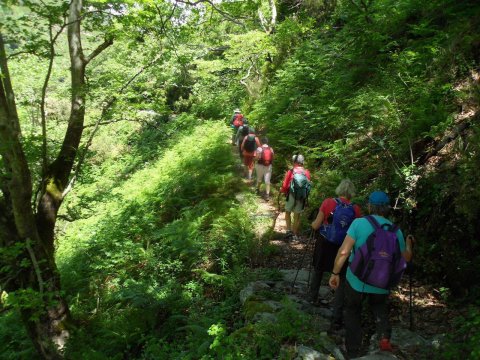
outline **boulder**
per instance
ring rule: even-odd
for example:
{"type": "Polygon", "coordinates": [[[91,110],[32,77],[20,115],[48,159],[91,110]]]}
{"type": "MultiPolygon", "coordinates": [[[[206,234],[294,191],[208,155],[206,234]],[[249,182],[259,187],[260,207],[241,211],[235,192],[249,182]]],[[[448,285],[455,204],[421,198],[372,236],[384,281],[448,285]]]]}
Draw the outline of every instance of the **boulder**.
{"type": "Polygon", "coordinates": [[[313,349],[306,346],[301,345],[297,347],[297,351],[296,355],[295,360],[331,360],[332,358],[328,355],[321,353],[318,351],[313,349]]]}
{"type": "Polygon", "coordinates": [[[269,312],[259,312],[255,314],[252,319],[252,323],[263,322],[271,323],[275,323],[278,322],[278,318],[273,314],[269,312]]]}
{"type": "Polygon", "coordinates": [[[272,288],[266,283],[261,281],[257,281],[255,282],[249,283],[245,288],[241,290],[239,295],[242,305],[252,296],[257,293],[261,291],[269,290],[272,288]]]}
{"type": "Polygon", "coordinates": [[[283,275],[284,282],[285,281],[290,282],[290,284],[292,284],[295,278],[296,276],[296,278],[295,282],[302,283],[308,283],[309,271],[305,269],[300,269],[298,272],[298,276],[297,274],[297,270],[293,269],[293,270],[289,269],[287,270],[280,270],[280,271],[283,275]]]}

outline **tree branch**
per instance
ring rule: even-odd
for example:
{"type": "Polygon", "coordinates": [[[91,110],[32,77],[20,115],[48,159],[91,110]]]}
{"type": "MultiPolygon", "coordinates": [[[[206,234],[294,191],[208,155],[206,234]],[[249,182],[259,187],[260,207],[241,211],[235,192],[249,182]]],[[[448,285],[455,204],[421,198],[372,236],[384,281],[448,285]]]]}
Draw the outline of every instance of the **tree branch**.
{"type": "Polygon", "coordinates": [[[258,12],[258,14],[261,26],[265,33],[268,33],[269,31],[269,30],[266,25],[266,20],[261,9],[259,7],[258,12]]]}
{"type": "Polygon", "coordinates": [[[275,3],[275,0],[269,0],[269,4],[271,12],[270,30],[269,33],[271,33],[275,30],[277,15],[277,11],[275,3]]]}
{"type": "Polygon", "coordinates": [[[175,0],[176,2],[185,4],[191,6],[195,6],[202,3],[207,3],[216,11],[226,19],[232,22],[245,28],[245,24],[239,21],[232,15],[227,12],[220,9],[210,0],[198,0],[193,2],[188,0],[175,0]]]}
{"type": "MultiPolygon", "coordinates": [[[[104,105],[100,116],[94,125],[93,124],[94,128],[89,137],[87,141],[83,151],[78,160],[74,174],[70,180],[67,186],[62,193],[62,198],[64,198],[72,189],[80,172],[87,153],[93,141],[95,135],[103,121],[102,121],[109,110],[117,100],[118,96],[112,96],[104,105]]],[[[139,76],[147,69],[154,65],[161,57],[159,54],[155,59],[150,62],[150,63],[143,67],[136,73],[122,86],[118,92],[118,94],[122,94],[135,80],[139,76]]]]}
{"type": "Polygon", "coordinates": [[[107,48],[113,44],[113,39],[109,38],[110,39],[105,39],[105,41],[96,48],[90,55],[85,58],[85,65],[86,65],[97,56],[107,48]]]}
{"type": "Polygon", "coordinates": [[[36,274],[39,287],[39,291],[42,295],[44,291],[44,282],[42,277],[40,268],[34,252],[30,245],[30,241],[31,240],[27,239],[25,245],[26,243],[26,248],[28,252],[30,257],[36,274]]]}

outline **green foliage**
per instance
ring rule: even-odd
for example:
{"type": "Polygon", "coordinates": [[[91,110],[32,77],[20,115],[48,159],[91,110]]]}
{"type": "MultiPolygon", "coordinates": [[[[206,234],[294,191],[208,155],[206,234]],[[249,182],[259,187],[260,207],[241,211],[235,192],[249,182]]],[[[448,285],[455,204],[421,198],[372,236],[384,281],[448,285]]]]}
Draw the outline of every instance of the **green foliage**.
{"type": "MultiPolygon", "coordinates": [[[[307,16],[281,22],[272,40],[277,44],[286,43],[286,50],[271,74],[261,96],[252,106],[249,117],[267,133],[278,158],[288,159],[292,153],[303,152],[306,156],[306,166],[313,170],[314,189],[310,198],[310,204],[319,204],[325,197],[330,196],[341,178],[347,177],[353,180],[359,190],[357,202],[363,200],[373,189],[385,189],[404,212],[396,219],[407,232],[416,224],[420,244],[417,250],[426,265],[424,269],[436,279],[445,279],[455,294],[475,283],[480,273],[473,265],[478,261],[478,227],[477,192],[470,183],[478,182],[478,174],[473,173],[474,164],[471,155],[454,147],[450,159],[458,156],[462,161],[451,161],[435,171],[427,171],[422,156],[426,145],[441,137],[453,127],[458,105],[466,102],[478,108],[478,85],[463,86],[471,70],[478,65],[478,32],[474,30],[480,10],[472,1],[461,5],[453,1],[432,1],[427,6],[416,0],[370,2],[363,7],[354,2],[340,2],[331,17],[325,20],[320,28],[307,31],[301,41],[287,42],[287,35],[297,29],[308,28],[312,19],[307,16]],[[475,280],[471,281],[458,275],[468,270],[475,280]],[[458,266],[450,267],[452,256],[458,266]],[[463,226],[458,220],[469,217],[463,226]]],[[[477,142],[464,134],[459,144],[468,142],[472,153],[476,153],[477,142]]]]}
{"type": "Polygon", "coordinates": [[[457,359],[461,358],[472,359],[480,358],[480,312],[478,308],[472,307],[469,310],[468,315],[464,317],[462,316],[456,319],[455,331],[447,336],[446,341],[440,350],[440,359],[457,359]]]}
{"type": "Polygon", "coordinates": [[[28,339],[24,326],[19,320],[20,314],[12,310],[10,310],[3,313],[0,320],[0,341],[2,344],[2,351],[1,358],[6,360],[23,359],[41,359],[33,347],[30,339],[28,339]]]}
{"type": "MultiPolygon", "coordinates": [[[[89,354],[93,349],[107,357],[132,351],[146,342],[152,332],[159,331],[168,339],[175,333],[173,320],[180,314],[186,327],[192,322],[182,315],[209,291],[215,298],[224,298],[225,289],[232,286],[231,274],[234,268],[244,264],[255,239],[242,215],[247,213],[232,198],[238,189],[229,145],[225,141],[228,132],[222,124],[207,121],[196,127],[198,120],[181,116],[165,127],[178,128],[178,123],[184,123],[192,129],[173,134],[160,151],[161,156],[139,169],[121,182],[117,181],[111,191],[114,196],[105,196],[103,202],[97,204],[95,213],[102,214],[77,221],[70,225],[57,252],[58,263],[73,312],[82,317],[93,311],[95,315],[85,330],[79,331],[69,344],[70,354],[89,354]],[[97,336],[91,337],[92,330],[97,336]]],[[[147,137],[142,146],[154,145],[157,137],[147,137]]],[[[136,158],[134,151],[130,162],[136,158]]]]}
{"type": "MultiPolygon", "coordinates": [[[[305,315],[297,310],[294,304],[285,299],[282,301],[284,308],[275,314],[278,320],[275,322],[265,322],[249,323],[245,326],[241,327],[227,335],[223,324],[218,324],[209,330],[210,335],[214,337],[214,341],[210,347],[211,351],[210,356],[204,358],[216,358],[235,359],[239,358],[256,359],[288,358],[289,346],[299,343],[320,348],[324,347],[326,344],[325,340],[315,327],[314,322],[311,317],[305,315]]],[[[253,306],[259,311],[269,311],[265,304],[253,306]]],[[[250,310],[254,311],[252,306],[248,306],[250,310]]],[[[254,303],[261,304],[261,303],[254,301],[254,303]]]]}

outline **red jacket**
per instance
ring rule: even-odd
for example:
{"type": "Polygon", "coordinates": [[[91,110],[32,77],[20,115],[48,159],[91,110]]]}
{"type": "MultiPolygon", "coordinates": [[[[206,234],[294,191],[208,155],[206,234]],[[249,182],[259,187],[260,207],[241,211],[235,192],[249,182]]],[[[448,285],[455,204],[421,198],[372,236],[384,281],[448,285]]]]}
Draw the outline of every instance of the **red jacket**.
{"type": "MultiPolygon", "coordinates": [[[[286,172],[284,180],[282,185],[281,192],[285,194],[288,194],[290,188],[290,184],[293,178],[293,174],[292,169],[291,169],[286,172]]],[[[293,172],[294,170],[296,174],[297,173],[301,171],[304,171],[306,176],[310,181],[312,179],[311,178],[309,170],[305,169],[301,166],[294,166],[293,172]]]]}

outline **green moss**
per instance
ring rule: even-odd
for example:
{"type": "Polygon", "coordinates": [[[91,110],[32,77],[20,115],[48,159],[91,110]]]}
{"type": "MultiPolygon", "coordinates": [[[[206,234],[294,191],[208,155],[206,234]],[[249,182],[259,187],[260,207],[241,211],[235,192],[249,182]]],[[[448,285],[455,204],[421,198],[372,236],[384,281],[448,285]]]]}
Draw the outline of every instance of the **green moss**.
{"type": "Polygon", "coordinates": [[[50,178],[47,183],[46,188],[46,192],[49,194],[57,200],[61,200],[62,198],[62,192],[59,188],[54,178],[50,178]]]}
{"type": "Polygon", "coordinates": [[[261,301],[250,299],[245,302],[243,311],[244,315],[247,320],[252,320],[256,313],[266,312],[273,313],[273,308],[267,304],[261,301]]]}

